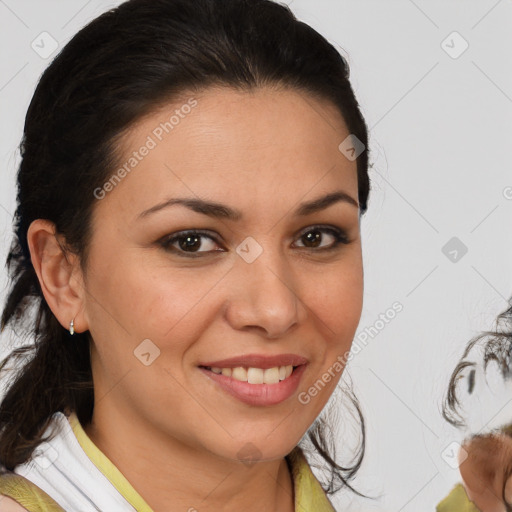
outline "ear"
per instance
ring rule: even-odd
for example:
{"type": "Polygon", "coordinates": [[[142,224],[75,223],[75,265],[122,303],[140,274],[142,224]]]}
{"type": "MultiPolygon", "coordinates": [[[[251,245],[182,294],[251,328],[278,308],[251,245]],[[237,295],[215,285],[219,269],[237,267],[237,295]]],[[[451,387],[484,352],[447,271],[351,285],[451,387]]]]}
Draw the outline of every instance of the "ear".
{"type": "Polygon", "coordinates": [[[74,328],[76,332],[82,332],[88,329],[87,322],[83,313],[85,302],[85,290],[83,284],[83,277],[77,256],[65,250],[65,241],[62,236],[57,234],[53,223],[44,219],[37,219],[31,223],[27,233],[27,239],[31,255],[31,260],[39,281],[45,299],[53,313],[64,328],[68,330],[72,319],[74,319],[74,328]]]}

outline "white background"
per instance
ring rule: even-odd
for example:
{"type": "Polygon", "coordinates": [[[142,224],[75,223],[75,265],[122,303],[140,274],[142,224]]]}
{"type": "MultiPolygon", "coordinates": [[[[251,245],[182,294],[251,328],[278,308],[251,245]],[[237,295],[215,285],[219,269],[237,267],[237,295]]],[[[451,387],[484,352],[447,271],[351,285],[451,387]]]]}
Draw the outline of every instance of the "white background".
{"type": "MultiPolygon", "coordinates": [[[[348,369],[368,424],[367,455],[354,485],[360,490],[381,498],[372,501],[356,500],[342,492],[337,501],[340,510],[428,511],[451,490],[459,475],[441,456],[446,447],[464,435],[446,424],[439,412],[449,375],[470,337],[492,326],[493,318],[506,307],[512,288],[512,187],[510,155],[512,128],[512,0],[447,1],[417,0],[295,0],[287,2],[300,20],[308,22],[342,51],[350,62],[352,82],[369,126],[372,190],[369,210],[362,221],[365,268],[365,302],[359,333],[371,326],[398,300],[404,310],[379,330],[353,359],[348,369]],[[441,250],[452,237],[457,237],[469,251],[454,263],[441,250]],[[452,58],[464,47],[462,38],[470,45],[464,53],[452,58]]],[[[1,63],[0,68],[0,259],[4,262],[11,236],[11,221],[15,206],[14,180],[24,116],[39,76],[50,61],[37,54],[30,45],[45,30],[62,46],[82,25],[116,3],[97,0],[0,0],[1,63]]],[[[472,411],[481,411],[478,428],[488,428],[512,419],[509,402],[512,392],[495,382],[494,387],[485,388],[479,373],[472,411]]],[[[0,299],[5,298],[6,272],[0,269],[0,299]]],[[[348,439],[340,433],[340,447],[348,439]]]]}

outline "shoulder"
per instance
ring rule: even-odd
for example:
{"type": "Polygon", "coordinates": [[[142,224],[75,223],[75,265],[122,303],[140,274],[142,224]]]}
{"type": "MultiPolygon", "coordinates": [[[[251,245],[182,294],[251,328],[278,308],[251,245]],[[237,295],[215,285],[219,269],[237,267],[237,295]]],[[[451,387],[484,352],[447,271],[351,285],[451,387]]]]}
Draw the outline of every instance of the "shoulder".
{"type": "Polygon", "coordinates": [[[8,471],[0,473],[0,512],[65,512],[63,508],[56,502],[45,492],[35,484],[21,475],[8,471]]]}
{"type": "Polygon", "coordinates": [[[312,471],[308,461],[301,448],[297,446],[288,454],[286,458],[289,464],[294,487],[295,503],[295,510],[307,512],[335,512],[334,508],[321,485],[312,471]]]}
{"type": "Polygon", "coordinates": [[[7,496],[2,495],[0,498],[0,512],[28,512],[27,509],[22,506],[15,500],[7,496]]]}
{"type": "Polygon", "coordinates": [[[437,505],[436,512],[479,512],[479,510],[469,499],[462,484],[457,484],[452,490],[447,497],[446,497],[437,505]]]}

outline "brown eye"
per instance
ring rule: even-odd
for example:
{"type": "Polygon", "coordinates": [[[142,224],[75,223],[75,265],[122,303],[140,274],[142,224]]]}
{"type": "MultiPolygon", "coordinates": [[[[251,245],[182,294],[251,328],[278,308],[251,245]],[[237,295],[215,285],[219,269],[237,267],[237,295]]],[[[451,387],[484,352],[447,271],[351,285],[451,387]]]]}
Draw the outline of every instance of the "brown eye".
{"type": "Polygon", "coordinates": [[[299,239],[302,240],[303,246],[301,247],[309,248],[332,249],[336,247],[340,244],[347,244],[350,242],[343,231],[333,228],[319,227],[309,228],[309,229],[301,235],[299,239]],[[329,235],[326,240],[332,239],[331,243],[326,246],[321,244],[325,238],[325,234],[329,235]]]}
{"type": "MultiPolygon", "coordinates": [[[[180,232],[168,236],[158,242],[161,247],[168,251],[184,257],[202,257],[213,253],[225,251],[216,240],[213,236],[205,232],[192,230],[180,232]]],[[[328,227],[310,227],[299,236],[303,244],[296,246],[305,249],[309,249],[323,251],[334,249],[341,244],[348,244],[349,240],[344,232],[336,228],[328,227]],[[325,240],[327,240],[328,244],[324,244],[325,240]]]]}
{"type": "Polygon", "coordinates": [[[172,251],[185,256],[191,256],[195,253],[201,254],[206,253],[217,252],[220,250],[213,248],[218,245],[213,237],[203,232],[193,231],[188,231],[175,234],[162,240],[159,244],[166,250],[172,251]]]}
{"type": "Polygon", "coordinates": [[[310,231],[301,237],[305,246],[308,247],[317,247],[320,245],[322,237],[323,236],[320,230],[312,230],[314,231],[310,231]]]}
{"type": "Polygon", "coordinates": [[[192,234],[194,235],[189,235],[177,239],[178,244],[181,250],[190,250],[195,251],[201,247],[202,243],[200,235],[192,234]]]}

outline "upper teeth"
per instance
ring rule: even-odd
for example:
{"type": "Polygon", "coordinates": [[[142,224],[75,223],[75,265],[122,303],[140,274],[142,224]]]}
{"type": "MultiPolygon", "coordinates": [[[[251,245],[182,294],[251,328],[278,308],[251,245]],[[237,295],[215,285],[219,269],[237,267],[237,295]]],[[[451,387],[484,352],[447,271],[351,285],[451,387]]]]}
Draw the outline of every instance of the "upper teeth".
{"type": "Polygon", "coordinates": [[[221,374],[239,381],[246,382],[253,384],[275,384],[282,380],[283,380],[290,376],[293,370],[293,365],[286,365],[288,366],[283,366],[264,369],[251,367],[247,368],[242,367],[228,368],[211,367],[211,371],[217,374],[221,374]]]}

